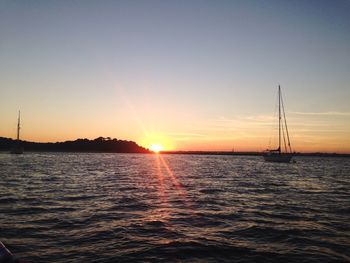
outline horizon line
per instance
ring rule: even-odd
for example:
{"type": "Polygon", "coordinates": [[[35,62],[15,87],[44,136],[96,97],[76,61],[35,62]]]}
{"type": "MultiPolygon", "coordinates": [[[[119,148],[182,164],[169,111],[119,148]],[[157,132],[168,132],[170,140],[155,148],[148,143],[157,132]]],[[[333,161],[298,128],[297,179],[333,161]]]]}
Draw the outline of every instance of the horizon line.
{"type": "MultiPolygon", "coordinates": [[[[170,154],[174,153],[175,154],[179,153],[190,154],[190,153],[197,154],[195,153],[202,154],[200,153],[207,154],[225,154],[229,155],[250,154],[258,154],[264,152],[263,150],[245,150],[241,151],[223,150],[185,150],[179,149],[177,150],[163,150],[159,152],[161,153],[170,154]]],[[[113,141],[113,140],[133,142],[139,146],[144,148],[150,151],[149,147],[143,146],[136,142],[132,140],[124,139],[118,139],[116,138],[99,136],[93,139],[83,138],[77,138],[72,140],[58,141],[45,142],[31,141],[19,139],[23,142],[34,143],[60,143],[79,140],[86,140],[93,141],[97,139],[102,138],[107,141],[113,141]]],[[[312,155],[322,154],[331,155],[350,155],[350,151],[343,152],[333,151],[294,151],[293,153],[297,155],[301,154],[312,155]]],[[[15,141],[16,139],[0,136],[0,138],[7,139],[15,141]]]]}

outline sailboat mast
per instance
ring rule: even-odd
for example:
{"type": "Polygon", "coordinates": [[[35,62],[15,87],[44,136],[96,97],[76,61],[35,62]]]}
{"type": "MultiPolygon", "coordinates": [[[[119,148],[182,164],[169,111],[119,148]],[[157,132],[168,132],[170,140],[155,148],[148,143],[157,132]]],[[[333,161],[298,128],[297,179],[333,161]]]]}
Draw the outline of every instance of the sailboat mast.
{"type": "Polygon", "coordinates": [[[17,141],[19,141],[20,127],[20,110],[19,113],[18,118],[17,133],[17,141]]]}
{"type": "MultiPolygon", "coordinates": [[[[283,99],[281,95],[281,102],[283,115],[284,123],[286,131],[286,133],[288,141],[288,148],[290,149],[288,149],[290,153],[292,152],[290,140],[289,135],[287,123],[285,114],[284,105],[283,99]]],[[[283,126],[283,121],[282,124],[283,126]]]]}
{"type": "Polygon", "coordinates": [[[281,97],[280,84],[278,89],[279,105],[279,145],[278,149],[281,154],[281,97]]]}

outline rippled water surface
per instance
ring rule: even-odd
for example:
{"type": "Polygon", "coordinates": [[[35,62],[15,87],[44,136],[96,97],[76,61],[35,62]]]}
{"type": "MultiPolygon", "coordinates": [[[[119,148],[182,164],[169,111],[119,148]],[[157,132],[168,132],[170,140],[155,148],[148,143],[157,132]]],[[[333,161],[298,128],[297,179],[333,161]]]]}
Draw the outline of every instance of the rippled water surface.
{"type": "Polygon", "coordinates": [[[299,157],[294,164],[265,163],[260,157],[180,155],[29,153],[19,156],[2,153],[0,157],[0,240],[18,257],[33,262],[133,262],[137,261],[196,262],[350,262],[350,158],[331,158],[299,157]]]}

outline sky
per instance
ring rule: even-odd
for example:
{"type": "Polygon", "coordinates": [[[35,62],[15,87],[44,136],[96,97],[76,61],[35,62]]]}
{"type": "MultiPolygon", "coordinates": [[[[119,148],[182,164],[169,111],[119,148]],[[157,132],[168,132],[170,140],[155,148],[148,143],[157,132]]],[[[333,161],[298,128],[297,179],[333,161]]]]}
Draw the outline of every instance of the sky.
{"type": "Polygon", "coordinates": [[[321,1],[297,1],[270,0],[264,1],[214,1],[168,0],[130,1],[88,1],[0,0],[0,136],[15,138],[18,110],[21,110],[21,139],[31,141],[52,142],[85,138],[93,139],[102,136],[134,141],[148,148],[154,143],[163,145],[165,150],[249,151],[260,151],[267,148],[276,134],[275,121],[277,88],[281,85],[292,146],[295,151],[308,152],[316,151],[350,153],[350,0],[321,1]]]}

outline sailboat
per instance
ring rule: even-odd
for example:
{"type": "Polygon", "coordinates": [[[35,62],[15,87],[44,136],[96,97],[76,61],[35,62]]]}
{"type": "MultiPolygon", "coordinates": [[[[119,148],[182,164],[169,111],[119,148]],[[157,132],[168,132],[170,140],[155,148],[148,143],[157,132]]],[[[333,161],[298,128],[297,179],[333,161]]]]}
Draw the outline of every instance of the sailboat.
{"type": "Polygon", "coordinates": [[[289,163],[291,160],[293,156],[289,136],[287,124],[284,108],[280,85],[278,87],[278,110],[279,114],[278,121],[278,147],[277,149],[269,150],[269,149],[263,152],[263,156],[265,160],[265,161],[272,162],[289,163]]]}
{"type": "Polygon", "coordinates": [[[17,138],[14,146],[11,150],[11,154],[23,154],[24,150],[22,146],[21,148],[20,141],[20,110],[18,115],[17,132],[17,138]]]}

